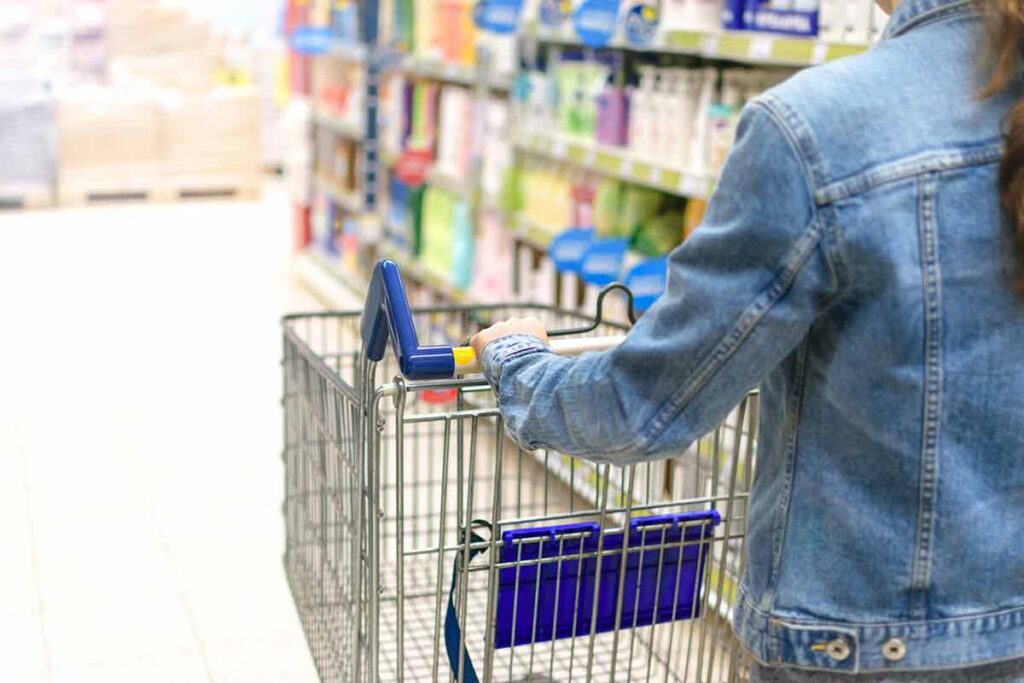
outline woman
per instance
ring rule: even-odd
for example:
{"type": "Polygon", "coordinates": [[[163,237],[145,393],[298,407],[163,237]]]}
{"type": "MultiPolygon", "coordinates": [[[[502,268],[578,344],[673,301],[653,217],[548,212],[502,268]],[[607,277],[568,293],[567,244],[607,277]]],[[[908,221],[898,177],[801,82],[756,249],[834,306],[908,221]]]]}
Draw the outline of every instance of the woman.
{"type": "Polygon", "coordinates": [[[482,332],[473,339],[514,438],[529,448],[543,447],[617,463],[638,462],[675,452],[711,429],[757,384],[763,391],[759,462],[748,522],[749,565],[736,606],[734,629],[755,660],[754,680],[1024,681],[1024,364],[1024,310],[1021,261],[1024,223],[1024,91],[1018,79],[1024,22],[1024,0],[905,0],[896,6],[884,41],[864,55],[801,73],[748,106],[703,226],[671,256],[668,291],[616,350],[569,360],[549,353],[540,323],[516,319],[482,332]]]}

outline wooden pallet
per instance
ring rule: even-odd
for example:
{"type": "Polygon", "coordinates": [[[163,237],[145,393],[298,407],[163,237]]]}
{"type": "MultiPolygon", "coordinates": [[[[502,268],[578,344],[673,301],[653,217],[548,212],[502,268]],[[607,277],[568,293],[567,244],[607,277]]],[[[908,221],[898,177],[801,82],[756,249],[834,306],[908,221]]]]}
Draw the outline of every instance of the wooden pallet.
{"type": "Polygon", "coordinates": [[[54,191],[50,185],[8,185],[0,184],[0,209],[36,209],[52,207],[54,203],[54,191]]]}
{"type": "Polygon", "coordinates": [[[58,186],[59,203],[64,206],[77,206],[106,203],[129,202],[147,202],[162,203],[203,199],[218,199],[233,198],[245,200],[257,200],[261,193],[261,177],[256,173],[247,174],[213,173],[209,174],[193,174],[146,176],[75,176],[62,179],[58,186]]]}

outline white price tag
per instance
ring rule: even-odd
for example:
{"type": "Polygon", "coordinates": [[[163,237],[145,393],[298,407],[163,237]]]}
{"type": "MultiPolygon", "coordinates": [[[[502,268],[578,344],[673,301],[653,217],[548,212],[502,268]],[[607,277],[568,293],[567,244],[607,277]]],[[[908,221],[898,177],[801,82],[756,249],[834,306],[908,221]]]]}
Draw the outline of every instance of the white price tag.
{"type": "Polygon", "coordinates": [[[681,194],[688,197],[698,197],[702,196],[702,184],[699,178],[689,175],[683,175],[680,180],[678,189],[681,194]]]}
{"type": "Polygon", "coordinates": [[[560,158],[564,158],[566,154],[566,144],[564,140],[559,139],[555,139],[551,147],[554,156],[560,158]]]}
{"type": "Polygon", "coordinates": [[[812,54],[811,60],[813,64],[818,65],[824,63],[828,57],[829,45],[825,43],[817,43],[814,47],[812,54]]]}
{"type": "Polygon", "coordinates": [[[753,59],[764,60],[770,58],[774,42],[771,37],[756,37],[752,39],[748,49],[748,56],[753,59]]]}
{"type": "Polygon", "coordinates": [[[707,56],[714,56],[718,55],[719,35],[709,35],[705,37],[703,45],[703,53],[707,56]]]}
{"type": "Polygon", "coordinates": [[[623,175],[629,177],[633,175],[633,161],[628,159],[624,159],[621,163],[620,172],[623,175]]]}
{"type": "Polygon", "coordinates": [[[584,157],[583,161],[585,165],[589,166],[593,166],[595,162],[595,154],[594,150],[590,149],[584,149],[584,157]]]}
{"type": "Polygon", "coordinates": [[[457,78],[460,74],[460,69],[457,64],[446,63],[444,70],[446,77],[451,78],[457,78]]]}
{"type": "Polygon", "coordinates": [[[659,184],[662,182],[662,178],[663,172],[661,168],[656,166],[652,166],[650,173],[650,181],[655,184],[659,184]]]}

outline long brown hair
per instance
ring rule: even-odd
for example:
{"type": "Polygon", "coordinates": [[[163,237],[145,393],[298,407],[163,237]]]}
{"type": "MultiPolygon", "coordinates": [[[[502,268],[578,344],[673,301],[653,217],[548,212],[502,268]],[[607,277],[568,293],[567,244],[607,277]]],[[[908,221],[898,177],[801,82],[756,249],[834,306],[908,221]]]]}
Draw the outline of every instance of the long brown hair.
{"type": "MultiPolygon", "coordinates": [[[[976,0],[988,26],[992,41],[986,55],[988,62],[988,80],[981,92],[982,97],[993,97],[1005,90],[1017,77],[1024,55],[1024,0],[976,0]]],[[[1024,100],[1019,100],[1012,108],[1005,122],[1006,141],[1004,157],[1001,164],[999,179],[999,191],[1001,203],[1012,223],[1016,235],[1018,254],[1024,264],[1024,100]]],[[[1016,282],[1018,293],[1024,297],[1024,276],[1016,282]]]]}

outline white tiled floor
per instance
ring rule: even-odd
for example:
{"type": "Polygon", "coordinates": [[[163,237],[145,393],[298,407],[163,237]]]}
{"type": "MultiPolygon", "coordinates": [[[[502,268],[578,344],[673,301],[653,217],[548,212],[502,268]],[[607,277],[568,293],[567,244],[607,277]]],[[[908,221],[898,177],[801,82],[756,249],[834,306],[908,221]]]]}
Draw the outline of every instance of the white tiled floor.
{"type": "Polygon", "coordinates": [[[282,193],[272,191],[262,203],[217,202],[124,206],[0,214],[0,681],[308,681],[316,679],[282,571],[282,472],[278,318],[286,309],[313,305],[289,282],[290,210],[282,193]]]}

